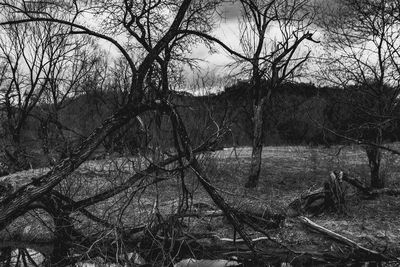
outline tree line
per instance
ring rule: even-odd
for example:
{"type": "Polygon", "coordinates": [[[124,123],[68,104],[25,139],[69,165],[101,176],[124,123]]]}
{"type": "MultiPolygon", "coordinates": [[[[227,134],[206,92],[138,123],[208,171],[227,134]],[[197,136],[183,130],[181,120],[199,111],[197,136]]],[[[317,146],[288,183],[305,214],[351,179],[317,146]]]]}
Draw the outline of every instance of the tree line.
{"type": "MultiPolygon", "coordinates": [[[[373,105],[376,100],[365,93],[368,89],[355,86],[347,90],[337,87],[319,87],[313,84],[288,82],[279,86],[271,99],[271,104],[264,110],[263,145],[305,145],[329,147],[333,145],[353,144],[351,140],[343,138],[368,139],[372,131],[363,127],[366,123],[372,123],[369,114],[360,110],[358,106],[367,107],[373,105]]],[[[112,90],[101,91],[97,89],[83,93],[68,100],[69,104],[60,112],[58,124],[43,121],[48,115],[47,111],[52,107],[42,103],[32,111],[35,115],[28,119],[25,126],[21,131],[22,147],[29,148],[27,152],[30,167],[43,167],[68,154],[68,148],[77,142],[104,119],[115,111],[115,100],[122,97],[112,90]],[[59,124],[63,127],[61,133],[64,139],[59,139],[59,124]],[[80,120],[83,116],[87,120],[80,120]]],[[[212,123],[229,125],[229,134],[220,140],[220,148],[236,146],[252,146],[251,117],[251,86],[249,82],[240,81],[233,85],[225,87],[224,91],[200,96],[177,92],[171,94],[175,102],[182,106],[183,118],[187,123],[191,139],[198,143],[212,133],[212,123]]],[[[144,129],[135,121],[127,127],[112,134],[104,140],[93,157],[115,153],[121,156],[128,155],[136,155],[148,145],[154,147],[163,141],[165,147],[173,148],[172,140],[160,140],[157,136],[158,128],[149,126],[156,123],[162,124],[163,117],[147,117],[143,118],[149,129],[144,129]]],[[[399,141],[399,124],[394,123],[382,130],[382,143],[390,143],[399,141]]],[[[395,89],[387,87],[385,92],[389,98],[395,89]]],[[[171,127],[164,122],[164,132],[172,132],[171,127]]],[[[399,116],[398,108],[393,111],[393,116],[399,116]]],[[[5,175],[13,170],[2,169],[5,175]]]]}

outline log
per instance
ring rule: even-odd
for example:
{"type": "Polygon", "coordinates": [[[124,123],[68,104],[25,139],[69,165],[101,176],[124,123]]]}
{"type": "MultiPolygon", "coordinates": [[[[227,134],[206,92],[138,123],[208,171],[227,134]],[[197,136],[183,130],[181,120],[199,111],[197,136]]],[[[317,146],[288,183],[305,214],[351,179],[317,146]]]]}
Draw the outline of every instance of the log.
{"type": "Polygon", "coordinates": [[[374,250],[369,249],[362,246],[353,241],[348,238],[334,232],[324,227],[317,224],[306,217],[300,215],[299,219],[302,223],[316,231],[325,235],[337,241],[355,249],[368,255],[372,256],[373,259],[380,261],[385,260],[383,261],[392,260],[398,260],[391,257],[389,257],[385,255],[374,250]]]}

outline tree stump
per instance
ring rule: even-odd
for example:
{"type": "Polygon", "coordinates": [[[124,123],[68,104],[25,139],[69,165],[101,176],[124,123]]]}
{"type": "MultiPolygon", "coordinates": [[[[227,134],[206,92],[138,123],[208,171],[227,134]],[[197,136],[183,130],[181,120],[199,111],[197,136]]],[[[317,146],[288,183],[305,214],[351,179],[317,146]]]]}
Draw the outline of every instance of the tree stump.
{"type": "Polygon", "coordinates": [[[329,179],[324,184],[324,190],[325,194],[324,201],[324,210],[327,211],[339,212],[341,213],[345,211],[345,192],[343,182],[343,172],[341,171],[339,172],[335,171],[330,173],[329,179]]]}
{"type": "Polygon", "coordinates": [[[293,201],[289,206],[288,212],[289,216],[295,216],[306,213],[310,213],[315,215],[324,212],[337,212],[341,213],[345,211],[345,197],[346,191],[343,182],[343,172],[334,171],[331,172],[327,181],[325,181],[323,187],[317,189],[302,195],[301,197],[293,201]]]}

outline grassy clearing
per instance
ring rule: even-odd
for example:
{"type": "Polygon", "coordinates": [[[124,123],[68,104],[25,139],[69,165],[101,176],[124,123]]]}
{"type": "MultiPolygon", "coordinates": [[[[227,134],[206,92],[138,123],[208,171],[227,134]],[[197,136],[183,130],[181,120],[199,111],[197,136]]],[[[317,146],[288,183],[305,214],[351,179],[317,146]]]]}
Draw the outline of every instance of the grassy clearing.
{"type": "MultiPolygon", "coordinates": [[[[214,159],[210,159],[209,172],[216,186],[226,192],[235,193],[224,196],[237,206],[251,203],[250,205],[281,209],[308,190],[321,186],[332,170],[344,170],[364,181],[369,182],[368,162],[362,148],[358,147],[309,148],[301,147],[265,147],[263,154],[263,165],[258,188],[253,190],[248,190],[243,187],[246,180],[251,150],[247,148],[217,152],[214,159]]],[[[389,249],[398,255],[400,240],[400,197],[382,196],[377,199],[371,200],[361,199],[352,188],[349,188],[348,209],[345,215],[325,214],[312,218],[315,222],[369,247],[374,247],[378,249],[389,249]]],[[[286,243],[301,245],[321,244],[322,237],[297,228],[288,220],[285,227],[277,231],[272,231],[273,235],[286,243]]],[[[382,163],[382,173],[386,178],[388,187],[398,187],[400,182],[399,168],[400,158],[385,152],[382,163]]],[[[326,241],[328,246],[332,242],[326,241]]]]}
{"type": "MultiPolygon", "coordinates": [[[[203,155],[199,159],[204,166],[207,174],[213,184],[230,204],[240,209],[271,210],[285,214],[285,207],[304,192],[321,186],[331,170],[344,170],[363,180],[368,181],[369,173],[365,154],[360,147],[311,148],[298,146],[296,147],[265,147],[263,154],[263,164],[259,186],[255,189],[245,189],[244,185],[247,178],[251,149],[247,148],[227,149],[203,155]]],[[[386,248],[399,256],[400,232],[400,198],[385,196],[372,200],[361,199],[352,188],[349,188],[348,209],[346,215],[325,214],[312,218],[317,223],[358,242],[364,246],[382,250],[386,248]]],[[[183,186],[174,174],[161,174],[166,180],[137,192],[130,190],[89,208],[90,212],[113,223],[117,222],[124,226],[136,226],[154,220],[156,212],[165,218],[177,210],[183,186]]],[[[91,161],[80,168],[57,188],[65,194],[77,200],[123,182],[136,171],[147,165],[143,159],[111,159],[109,160],[91,161]]],[[[271,236],[284,243],[313,249],[317,245],[321,250],[321,244],[325,244],[327,249],[335,243],[296,225],[293,219],[288,219],[282,228],[270,231],[271,236]]],[[[29,213],[8,228],[2,237],[21,238],[28,236],[31,241],[33,233],[42,233],[42,237],[48,235],[51,222],[44,213],[29,213]]],[[[233,230],[222,217],[199,217],[185,220],[185,231],[202,233],[207,232],[223,237],[233,238],[233,230]]],[[[207,205],[203,209],[217,209],[192,173],[187,172],[185,179],[186,186],[193,198],[191,203],[202,203],[207,205]]],[[[389,187],[396,187],[400,185],[399,168],[399,158],[385,153],[382,166],[389,187]]],[[[77,214],[74,218],[76,227],[85,233],[97,232],[105,228],[98,224],[88,220],[83,216],[77,214]]],[[[25,184],[32,173],[26,175],[20,174],[15,175],[18,184],[25,184]]],[[[193,206],[191,208],[196,211],[203,208],[193,206]]],[[[257,233],[251,233],[252,237],[257,237],[257,233]]]]}

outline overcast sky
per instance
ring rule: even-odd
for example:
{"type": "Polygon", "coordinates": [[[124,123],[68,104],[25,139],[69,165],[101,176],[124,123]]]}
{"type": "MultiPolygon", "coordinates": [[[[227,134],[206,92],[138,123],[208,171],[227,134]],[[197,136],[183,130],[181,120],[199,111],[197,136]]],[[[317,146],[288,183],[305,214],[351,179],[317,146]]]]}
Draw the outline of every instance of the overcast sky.
{"type": "MultiPolygon", "coordinates": [[[[201,71],[200,73],[194,73],[190,68],[185,68],[185,76],[188,82],[187,86],[191,86],[194,79],[199,76],[205,76],[214,82],[219,79],[219,83],[213,85],[223,90],[224,83],[225,85],[227,80],[223,78],[228,76],[232,68],[226,67],[234,61],[231,56],[223,49],[217,45],[213,46],[218,51],[215,53],[211,53],[207,47],[203,45],[199,45],[193,49],[192,57],[200,59],[199,64],[201,71]]],[[[236,3],[226,2],[219,11],[223,18],[216,27],[212,34],[213,35],[222,41],[231,48],[237,51],[240,51],[239,38],[239,27],[238,20],[241,15],[241,5],[236,0],[236,3]]],[[[271,33],[270,31],[269,38],[273,38],[273,28],[271,33]]],[[[315,0],[324,3],[329,0],[315,0]]],[[[109,48],[113,46],[109,44],[109,48]]],[[[316,50],[314,46],[312,50],[316,50]]],[[[110,48],[111,51],[114,48],[110,48]]]]}
{"type": "MultiPolygon", "coordinates": [[[[214,30],[213,35],[222,41],[230,47],[234,49],[239,49],[239,42],[238,19],[240,16],[240,7],[238,3],[225,3],[221,8],[221,14],[223,18],[220,23],[219,27],[214,30]]],[[[228,53],[217,45],[214,47],[219,51],[216,53],[210,53],[209,49],[203,45],[200,45],[193,49],[192,56],[205,61],[199,63],[204,75],[209,72],[209,75],[224,76],[228,74],[229,70],[226,66],[234,61],[233,60],[228,53]]],[[[187,70],[188,81],[193,77],[191,70],[187,70]]]]}
{"type": "MultiPolygon", "coordinates": [[[[241,15],[241,8],[240,4],[236,2],[237,3],[225,3],[221,9],[221,14],[225,17],[221,21],[220,25],[214,30],[213,35],[221,40],[231,48],[237,51],[240,51],[239,40],[239,27],[238,20],[241,15]]],[[[232,68],[226,67],[234,61],[231,56],[223,49],[216,45],[215,48],[219,51],[216,53],[210,53],[207,47],[200,45],[193,50],[192,56],[204,60],[200,65],[204,75],[211,75],[215,77],[223,77],[229,74],[232,68]]],[[[304,49],[308,49],[311,44],[313,51],[323,50],[319,46],[314,43],[310,44],[305,42],[303,45],[304,49]]],[[[278,34],[278,28],[271,28],[267,38],[275,39],[278,34]]],[[[188,69],[186,76],[188,77],[189,83],[193,78],[193,73],[188,69]]],[[[328,4],[328,2],[333,0],[315,0],[320,2],[324,5],[328,4]]],[[[320,38],[320,34],[316,33],[317,38],[320,38]]],[[[220,79],[224,82],[226,80],[220,79]]]]}

